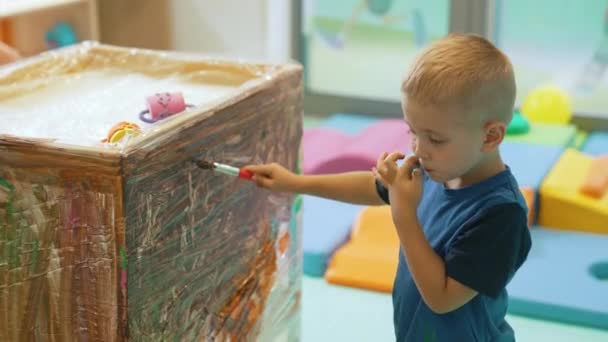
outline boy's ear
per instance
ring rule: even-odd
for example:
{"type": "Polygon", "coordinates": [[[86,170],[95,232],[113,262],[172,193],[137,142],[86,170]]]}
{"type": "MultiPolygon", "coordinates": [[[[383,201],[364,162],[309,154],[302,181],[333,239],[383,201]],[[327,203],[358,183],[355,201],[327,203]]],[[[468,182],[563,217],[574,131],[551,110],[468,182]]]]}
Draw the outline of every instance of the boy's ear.
{"type": "Polygon", "coordinates": [[[493,121],[485,124],[484,129],[484,139],[483,144],[482,151],[489,152],[497,148],[503,140],[505,136],[506,130],[506,123],[499,121],[493,121]]]}

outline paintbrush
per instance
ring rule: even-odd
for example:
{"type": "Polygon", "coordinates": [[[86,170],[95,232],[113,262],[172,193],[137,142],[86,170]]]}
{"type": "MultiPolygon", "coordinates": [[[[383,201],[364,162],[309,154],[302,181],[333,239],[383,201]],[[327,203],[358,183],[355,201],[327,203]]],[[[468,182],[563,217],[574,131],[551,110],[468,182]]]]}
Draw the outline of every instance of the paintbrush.
{"type": "Polygon", "coordinates": [[[253,173],[250,171],[225,164],[215,162],[211,162],[200,159],[194,160],[195,164],[201,169],[218,171],[218,172],[237,177],[244,179],[252,179],[253,173]]]}

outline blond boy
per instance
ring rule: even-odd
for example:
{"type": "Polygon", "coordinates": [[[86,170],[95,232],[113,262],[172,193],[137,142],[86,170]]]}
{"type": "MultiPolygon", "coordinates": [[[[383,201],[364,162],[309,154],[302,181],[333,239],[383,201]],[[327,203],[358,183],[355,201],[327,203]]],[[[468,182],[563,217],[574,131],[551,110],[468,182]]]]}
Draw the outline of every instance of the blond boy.
{"type": "Polygon", "coordinates": [[[514,333],[505,319],[508,299],[505,287],[526,258],[532,243],[527,226],[527,207],[509,168],[501,159],[499,147],[512,116],[516,89],[512,66],[507,56],[485,39],[474,35],[452,34],[432,44],[420,54],[402,83],[402,105],[405,121],[411,130],[413,153],[400,167],[396,162],[406,157],[398,152],[381,155],[372,171],[325,175],[297,175],[276,164],[248,166],[259,186],[276,191],[304,193],[346,202],[369,205],[390,204],[393,218],[401,244],[398,269],[393,288],[394,321],[396,341],[514,341],[514,333]]]}

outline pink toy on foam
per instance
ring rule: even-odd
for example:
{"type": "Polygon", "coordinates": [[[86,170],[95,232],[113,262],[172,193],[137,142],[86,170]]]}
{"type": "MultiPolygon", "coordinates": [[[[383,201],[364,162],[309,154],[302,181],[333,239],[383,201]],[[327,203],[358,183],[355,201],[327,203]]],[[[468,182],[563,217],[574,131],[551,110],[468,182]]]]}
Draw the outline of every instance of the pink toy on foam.
{"type": "Polygon", "coordinates": [[[373,124],[357,135],[348,135],[337,130],[322,127],[306,130],[303,137],[303,170],[305,174],[317,174],[369,170],[376,165],[377,158],[384,152],[389,152],[399,151],[405,154],[411,151],[411,139],[406,125],[402,120],[394,119],[386,119],[373,124]]]}
{"type": "Polygon", "coordinates": [[[184,111],[188,107],[192,107],[192,105],[187,105],[182,94],[178,92],[171,93],[167,92],[159,93],[146,97],[147,109],[140,112],[139,116],[141,120],[147,123],[152,123],[184,111]],[[151,116],[147,118],[146,113],[151,116]]]}

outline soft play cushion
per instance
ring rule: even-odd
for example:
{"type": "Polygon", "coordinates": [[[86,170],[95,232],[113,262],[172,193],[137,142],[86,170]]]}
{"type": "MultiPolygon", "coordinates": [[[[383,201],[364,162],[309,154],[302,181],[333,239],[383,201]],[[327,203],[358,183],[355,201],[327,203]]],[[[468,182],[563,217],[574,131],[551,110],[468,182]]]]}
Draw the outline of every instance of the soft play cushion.
{"type": "Polygon", "coordinates": [[[535,226],[531,231],[532,237],[532,248],[527,259],[507,287],[510,300],[508,309],[510,313],[548,320],[553,320],[573,324],[608,329],[608,284],[605,280],[608,275],[608,236],[553,230],[535,226]]]}
{"type": "Polygon", "coordinates": [[[560,158],[541,185],[540,192],[539,224],[548,227],[608,234],[608,192],[600,198],[588,196],[581,192],[581,187],[584,183],[595,158],[574,149],[567,149],[560,158]]]}
{"type": "Polygon", "coordinates": [[[593,132],[588,135],[588,137],[583,146],[582,151],[586,153],[591,155],[598,156],[604,154],[608,154],[608,132],[602,131],[604,132],[593,132]]]}
{"type": "Polygon", "coordinates": [[[596,199],[601,199],[608,190],[608,154],[606,155],[594,158],[591,163],[586,176],[580,188],[580,192],[596,199]]]}
{"type": "Polygon", "coordinates": [[[524,134],[530,131],[530,124],[526,118],[518,111],[515,111],[511,123],[508,125],[506,133],[509,135],[515,135],[524,134]]]}
{"type": "Polygon", "coordinates": [[[331,283],[385,292],[391,292],[398,264],[399,240],[393,223],[389,206],[379,206],[377,207],[367,207],[361,211],[354,225],[350,240],[342,247],[338,249],[332,258],[324,278],[331,283]]]}
{"type": "Polygon", "coordinates": [[[321,127],[305,130],[303,140],[304,165],[303,169],[305,174],[320,174],[353,171],[370,170],[376,163],[378,157],[384,152],[389,152],[399,151],[403,153],[409,152],[411,144],[406,124],[401,120],[388,119],[376,122],[357,135],[351,136],[331,128],[321,127]]]}
{"type": "Polygon", "coordinates": [[[505,141],[512,142],[520,142],[536,144],[555,145],[563,147],[567,147],[574,143],[576,135],[576,127],[572,125],[561,125],[541,123],[534,122],[530,122],[530,128],[527,133],[519,134],[507,134],[505,137],[505,141]]]}
{"type": "Polygon", "coordinates": [[[381,120],[381,117],[375,117],[364,115],[344,113],[337,113],[329,116],[326,120],[321,123],[322,127],[331,128],[335,129],[347,134],[351,135],[355,135],[360,133],[373,124],[381,120]]]}
{"type": "Polygon", "coordinates": [[[534,224],[536,215],[536,204],[535,206],[536,197],[535,190],[529,187],[521,187],[520,190],[525,200],[526,204],[528,208],[528,226],[530,227],[534,224]]]}
{"type": "Polygon", "coordinates": [[[536,190],[539,188],[544,178],[557,160],[564,149],[560,146],[554,145],[536,144],[508,141],[501,144],[500,149],[503,160],[510,167],[513,174],[521,187],[530,187],[536,190]]]}
{"type": "Polygon", "coordinates": [[[321,277],[325,272],[327,265],[329,259],[336,249],[347,241],[354,221],[358,213],[363,207],[358,205],[354,205],[311,196],[303,196],[302,213],[303,223],[303,250],[304,254],[303,269],[305,274],[316,277],[321,277]]]}

